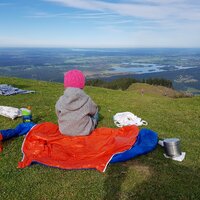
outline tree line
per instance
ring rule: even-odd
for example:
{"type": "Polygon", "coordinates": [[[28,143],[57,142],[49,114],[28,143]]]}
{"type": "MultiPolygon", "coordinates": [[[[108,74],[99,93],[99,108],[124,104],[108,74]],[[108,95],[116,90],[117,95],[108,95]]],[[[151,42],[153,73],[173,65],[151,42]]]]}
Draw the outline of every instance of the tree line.
{"type": "Polygon", "coordinates": [[[153,78],[143,79],[142,81],[134,79],[135,78],[120,78],[110,81],[105,81],[101,79],[90,79],[86,81],[86,85],[91,86],[102,87],[116,90],[120,89],[122,90],[126,90],[131,84],[136,83],[146,83],[152,85],[157,85],[164,86],[169,88],[173,88],[173,85],[171,80],[169,80],[161,78],[153,78]]]}

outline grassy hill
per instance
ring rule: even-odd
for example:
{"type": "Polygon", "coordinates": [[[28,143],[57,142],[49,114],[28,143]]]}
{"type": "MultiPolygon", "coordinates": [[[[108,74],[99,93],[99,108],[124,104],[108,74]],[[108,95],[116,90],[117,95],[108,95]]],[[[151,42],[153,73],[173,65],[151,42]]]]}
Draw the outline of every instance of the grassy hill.
{"type": "MultiPolygon", "coordinates": [[[[12,139],[3,143],[4,149],[0,156],[0,199],[59,199],[99,199],[109,200],[115,199],[199,199],[200,195],[200,150],[199,146],[200,142],[200,97],[172,99],[161,95],[146,94],[142,96],[140,93],[134,90],[121,91],[92,87],[86,87],[85,90],[101,108],[100,113],[100,121],[98,127],[115,127],[111,117],[118,112],[130,111],[145,120],[149,123],[148,128],[157,132],[161,138],[177,137],[181,139],[181,143],[182,151],[186,151],[186,159],[182,162],[177,162],[164,158],[162,148],[158,146],[156,150],[146,155],[131,160],[127,162],[109,165],[105,173],[101,173],[95,170],[63,170],[49,167],[38,164],[33,165],[24,169],[17,169],[18,161],[22,160],[21,146],[23,141],[23,137],[12,139]]],[[[47,121],[57,123],[54,107],[56,101],[63,92],[63,85],[58,83],[46,82],[13,78],[4,78],[0,77],[0,84],[4,83],[13,85],[22,89],[36,90],[35,94],[18,95],[10,96],[0,96],[1,105],[19,107],[17,108],[32,106],[33,118],[35,122],[40,123],[47,121]]],[[[0,129],[5,129],[15,127],[22,119],[13,120],[0,116],[0,129]]]]}
{"type": "Polygon", "coordinates": [[[142,90],[144,95],[148,94],[146,95],[153,94],[155,96],[165,96],[173,98],[178,98],[186,96],[187,95],[183,93],[175,90],[174,89],[162,86],[157,86],[144,83],[135,83],[131,85],[130,85],[128,89],[126,90],[130,91],[134,91],[138,93],[142,94],[142,90]]]}

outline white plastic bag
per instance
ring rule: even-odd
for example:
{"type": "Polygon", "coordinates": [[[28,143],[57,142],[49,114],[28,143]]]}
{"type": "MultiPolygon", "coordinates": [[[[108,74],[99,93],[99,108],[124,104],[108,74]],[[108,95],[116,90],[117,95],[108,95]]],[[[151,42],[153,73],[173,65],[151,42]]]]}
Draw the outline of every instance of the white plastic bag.
{"type": "Polygon", "coordinates": [[[145,125],[145,126],[149,124],[148,123],[135,115],[133,113],[129,112],[123,112],[119,113],[116,113],[113,117],[114,122],[117,127],[121,127],[125,126],[132,125],[140,126],[145,125]]]}
{"type": "Polygon", "coordinates": [[[13,119],[14,119],[21,116],[21,112],[20,109],[13,107],[4,106],[0,106],[0,115],[13,119]]]}

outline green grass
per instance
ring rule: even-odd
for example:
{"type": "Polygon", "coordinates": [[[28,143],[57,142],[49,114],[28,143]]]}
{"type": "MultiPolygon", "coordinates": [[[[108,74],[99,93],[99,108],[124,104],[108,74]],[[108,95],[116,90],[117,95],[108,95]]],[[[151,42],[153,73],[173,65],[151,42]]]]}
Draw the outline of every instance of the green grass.
{"type": "MultiPolygon", "coordinates": [[[[160,138],[177,137],[181,139],[181,143],[182,151],[186,151],[186,159],[182,162],[177,162],[163,157],[163,150],[160,146],[154,151],[146,155],[131,160],[127,162],[109,165],[105,173],[101,173],[95,170],[63,170],[35,164],[24,169],[17,169],[18,162],[22,159],[21,146],[23,141],[23,137],[14,138],[3,143],[4,149],[0,156],[0,199],[5,200],[20,199],[35,199],[39,200],[50,199],[72,199],[76,200],[83,199],[101,199],[105,200],[116,199],[121,199],[125,200],[134,199],[200,199],[200,150],[199,146],[200,142],[200,97],[172,99],[167,97],[150,94],[144,94],[143,96],[138,92],[133,90],[127,91],[120,91],[91,87],[86,87],[85,90],[94,100],[100,107],[100,121],[98,127],[115,127],[111,117],[118,112],[130,111],[145,120],[149,123],[148,128],[157,132],[160,138]]],[[[63,88],[62,84],[22,79],[6,78],[0,77],[0,84],[5,83],[24,89],[32,90],[36,90],[35,94],[18,95],[10,96],[0,96],[0,105],[19,107],[23,107],[32,106],[33,118],[38,123],[49,121],[57,123],[54,107],[58,98],[63,92],[63,88]]],[[[0,129],[5,129],[14,127],[21,122],[21,119],[13,120],[0,116],[0,129]]]]}
{"type": "Polygon", "coordinates": [[[156,96],[165,96],[173,98],[177,98],[186,97],[186,94],[182,93],[184,92],[179,92],[171,88],[169,88],[162,86],[157,86],[144,83],[135,83],[131,84],[127,90],[129,91],[133,91],[137,92],[141,94],[143,90],[143,94],[152,94],[156,96]]]}

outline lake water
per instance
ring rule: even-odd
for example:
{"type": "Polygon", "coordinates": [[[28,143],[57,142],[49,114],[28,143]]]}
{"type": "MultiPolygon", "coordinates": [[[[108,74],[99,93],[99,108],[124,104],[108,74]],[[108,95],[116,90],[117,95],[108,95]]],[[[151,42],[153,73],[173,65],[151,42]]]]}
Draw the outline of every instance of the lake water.
{"type": "Polygon", "coordinates": [[[120,73],[134,73],[138,74],[149,73],[158,72],[169,71],[185,69],[196,68],[193,66],[180,66],[174,65],[176,66],[160,65],[156,64],[152,63],[153,64],[147,63],[122,63],[121,66],[112,67],[112,71],[113,70],[120,73]]]}

